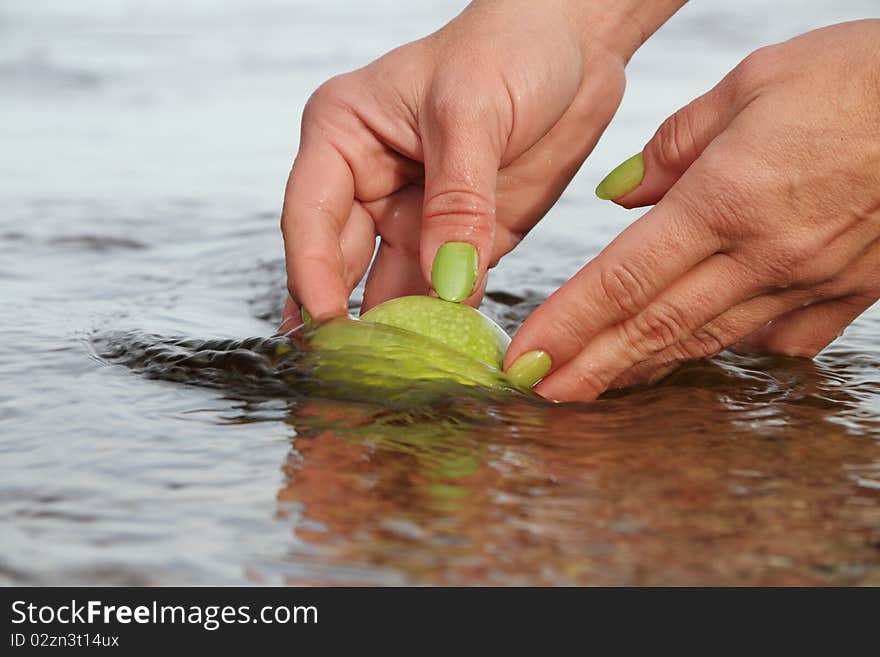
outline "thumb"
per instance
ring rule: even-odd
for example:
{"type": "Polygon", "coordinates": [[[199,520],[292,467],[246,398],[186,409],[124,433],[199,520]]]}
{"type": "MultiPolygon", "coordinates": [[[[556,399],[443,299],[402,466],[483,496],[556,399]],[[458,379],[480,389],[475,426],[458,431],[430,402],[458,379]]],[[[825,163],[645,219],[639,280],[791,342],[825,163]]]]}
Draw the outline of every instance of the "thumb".
{"type": "Polygon", "coordinates": [[[628,159],[609,173],[596,188],[596,195],[603,199],[611,200],[627,208],[640,207],[657,203],[717,136],[726,129],[740,110],[735,100],[735,95],[732,82],[726,79],[718,85],[676,112],[663,122],[641,153],[628,159]]]}
{"type": "Polygon", "coordinates": [[[422,130],[425,168],[425,184],[420,251],[420,262],[423,274],[440,297],[452,301],[464,301],[476,291],[480,290],[493,255],[495,224],[495,189],[502,148],[500,135],[507,133],[493,127],[498,111],[481,111],[481,99],[469,98],[461,101],[434,105],[422,130]]]}

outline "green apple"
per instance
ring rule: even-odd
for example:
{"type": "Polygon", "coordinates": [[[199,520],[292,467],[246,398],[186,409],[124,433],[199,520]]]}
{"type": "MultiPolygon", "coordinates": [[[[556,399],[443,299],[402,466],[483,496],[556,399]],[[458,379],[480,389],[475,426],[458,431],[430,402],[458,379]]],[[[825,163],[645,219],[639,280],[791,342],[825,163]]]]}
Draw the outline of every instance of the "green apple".
{"type": "Polygon", "coordinates": [[[410,331],[442,343],[451,348],[497,369],[502,369],[504,355],[511,339],[502,328],[479,311],[469,306],[427,296],[407,296],[385,302],[364,313],[361,320],[392,326],[410,331]]]}
{"type": "Polygon", "coordinates": [[[470,307],[425,296],[409,296],[386,302],[365,313],[361,320],[339,318],[307,327],[305,341],[318,357],[313,360],[315,375],[324,380],[348,381],[387,388],[405,386],[407,381],[431,381],[452,380],[460,383],[500,389],[511,387],[501,371],[504,354],[510,339],[498,325],[478,311],[470,307]]]}

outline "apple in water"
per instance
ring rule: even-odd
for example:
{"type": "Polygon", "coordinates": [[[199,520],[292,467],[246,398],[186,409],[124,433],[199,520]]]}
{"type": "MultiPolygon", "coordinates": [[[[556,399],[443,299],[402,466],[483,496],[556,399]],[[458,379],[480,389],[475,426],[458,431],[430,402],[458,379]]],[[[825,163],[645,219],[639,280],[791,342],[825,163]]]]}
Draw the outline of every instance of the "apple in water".
{"type": "Polygon", "coordinates": [[[352,370],[363,370],[357,376],[369,378],[377,384],[391,386],[394,381],[407,380],[451,379],[467,384],[506,389],[509,385],[501,371],[503,360],[510,338],[495,322],[471,307],[426,296],[409,296],[391,300],[373,308],[362,316],[361,320],[338,318],[307,328],[305,337],[309,346],[328,355],[332,352],[344,356],[346,365],[323,358],[319,374],[341,379],[356,373],[352,370]],[[340,370],[352,369],[348,374],[340,370]]]}
{"type": "Polygon", "coordinates": [[[406,296],[385,302],[364,313],[362,320],[405,329],[442,343],[451,348],[497,369],[501,369],[510,338],[502,328],[482,313],[469,306],[427,296],[406,296]]]}

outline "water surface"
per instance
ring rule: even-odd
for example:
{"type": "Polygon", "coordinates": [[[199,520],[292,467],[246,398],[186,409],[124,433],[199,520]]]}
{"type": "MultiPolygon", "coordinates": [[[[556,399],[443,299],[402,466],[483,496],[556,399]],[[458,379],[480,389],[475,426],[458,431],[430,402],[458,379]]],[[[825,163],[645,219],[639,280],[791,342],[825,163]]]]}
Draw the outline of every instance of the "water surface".
{"type": "MultiPolygon", "coordinates": [[[[295,146],[299,113],[310,89],[335,72],[353,68],[394,45],[426,33],[455,12],[458,2],[402,9],[398,3],[214,2],[167,2],[5,2],[0,11],[0,288],[0,536],[0,583],[37,584],[880,584],[880,310],[871,310],[816,361],[728,356],[689,365],[658,386],[614,394],[593,404],[558,405],[455,387],[415,388],[409,396],[369,400],[313,381],[295,367],[280,373],[269,358],[285,282],[277,225],[281,191],[295,146]]],[[[713,84],[752,48],[822,24],[870,14],[871,2],[789,2],[774,5],[693,3],[632,61],[624,106],[594,155],[540,228],[492,275],[484,311],[513,333],[529,312],[637,215],[596,201],[590,192],[605,171],[639,148],[665,116],[713,84]]]]}

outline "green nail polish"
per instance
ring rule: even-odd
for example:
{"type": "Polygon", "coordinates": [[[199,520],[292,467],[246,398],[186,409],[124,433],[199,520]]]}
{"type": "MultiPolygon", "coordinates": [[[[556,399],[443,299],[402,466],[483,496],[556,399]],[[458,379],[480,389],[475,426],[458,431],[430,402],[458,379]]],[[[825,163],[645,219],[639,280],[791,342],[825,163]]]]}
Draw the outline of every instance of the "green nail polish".
{"type": "Polygon", "coordinates": [[[433,262],[432,271],[432,284],[439,297],[448,301],[459,302],[465,300],[472,293],[478,271],[478,256],[475,247],[469,243],[459,242],[447,242],[439,248],[433,262]]]}
{"type": "Polygon", "coordinates": [[[550,355],[546,352],[542,350],[534,350],[523,354],[517,358],[507,371],[507,378],[516,386],[522,388],[530,388],[537,384],[549,371],[552,365],[552,361],[550,355]]]}
{"type": "Polygon", "coordinates": [[[305,306],[301,306],[300,311],[301,309],[301,314],[304,324],[312,324],[312,319],[310,315],[306,309],[305,306]]]}
{"type": "Polygon", "coordinates": [[[643,154],[640,152],[619,165],[608,174],[599,184],[596,189],[596,195],[600,198],[606,200],[614,200],[632,191],[639,186],[644,176],[644,167],[643,154]]]}

